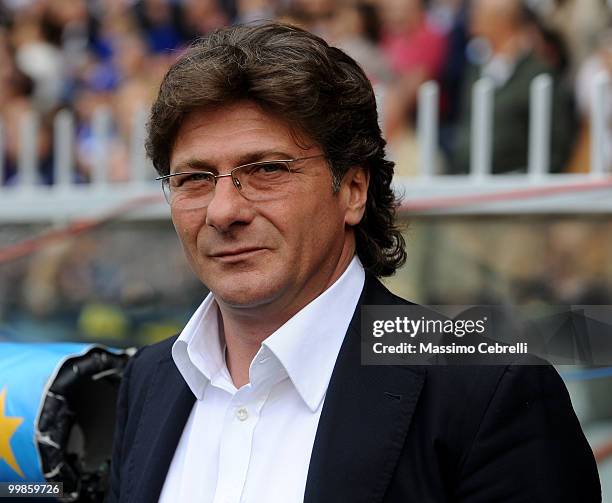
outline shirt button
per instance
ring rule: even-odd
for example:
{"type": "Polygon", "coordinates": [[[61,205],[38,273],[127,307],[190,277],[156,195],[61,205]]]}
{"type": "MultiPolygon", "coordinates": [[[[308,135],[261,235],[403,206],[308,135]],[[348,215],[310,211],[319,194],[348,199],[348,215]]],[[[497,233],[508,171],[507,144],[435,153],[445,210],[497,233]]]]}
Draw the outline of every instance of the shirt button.
{"type": "Polygon", "coordinates": [[[242,407],[236,411],[236,416],[240,421],[244,421],[248,419],[248,412],[246,408],[242,407]]]}

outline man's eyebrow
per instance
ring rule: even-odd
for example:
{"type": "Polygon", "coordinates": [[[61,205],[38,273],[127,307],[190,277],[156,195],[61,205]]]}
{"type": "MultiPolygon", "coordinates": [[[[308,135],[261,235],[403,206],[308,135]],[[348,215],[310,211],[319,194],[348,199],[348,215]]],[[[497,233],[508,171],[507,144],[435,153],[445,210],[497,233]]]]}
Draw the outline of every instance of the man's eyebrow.
{"type": "MultiPolygon", "coordinates": [[[[278,150],[264,150],[266,151],[251,152],[238,157],[232,167],[235,167],[264,160],[289,160],[294,158],[294,156],[285,152],[278,150]]],[[[171,171],[175,173],[191,171],[207,171],[218,174],[218,167],[215,163],[199,158],[190,158],[175,165],[171,171]]]]}
{"type": "Polygon", "coordinates": [[[214,165],[204,160],[199,159],[195,158],[191,158],[180,162],[174,166],[171,170],[172,173],[176,173],[194,171],[205,171],[216,172],[214,165]]]}

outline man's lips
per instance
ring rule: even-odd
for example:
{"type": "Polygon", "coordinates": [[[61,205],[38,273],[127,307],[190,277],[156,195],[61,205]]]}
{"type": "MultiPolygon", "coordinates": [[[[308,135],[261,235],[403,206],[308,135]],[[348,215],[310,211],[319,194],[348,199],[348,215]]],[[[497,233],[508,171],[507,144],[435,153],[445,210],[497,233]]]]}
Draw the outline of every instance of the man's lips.
{"type": "Polygon", "coordinates": [[[209,256],[215,258],[227,258],[238,257],[243,255],[247,255],[252,253],[265,250],[265,248],[259,247],[244,247],[240,248],[216,251],[212,253],[209,253],[209,256]]]}

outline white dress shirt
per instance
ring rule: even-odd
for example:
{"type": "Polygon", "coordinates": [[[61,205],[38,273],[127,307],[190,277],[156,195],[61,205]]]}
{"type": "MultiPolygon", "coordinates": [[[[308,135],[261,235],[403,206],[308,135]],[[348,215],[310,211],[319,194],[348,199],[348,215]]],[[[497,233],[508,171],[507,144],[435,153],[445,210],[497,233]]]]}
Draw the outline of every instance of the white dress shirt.
{"type": "Polygon", "coordinates": [[[340,278],[329,288],[263,341],[249,368],[249,383],[236,390],[227,368],[218,328],[218,306],[212,294],[207,297],[189,321],[171,349],[174,362],[197,399],[187,421],[166,477],[159,501],[163,503],[297,503],[303,500],[310,457],[327,387],[343,340],[364,285],[365,272],[356,256],[340,278]]]}

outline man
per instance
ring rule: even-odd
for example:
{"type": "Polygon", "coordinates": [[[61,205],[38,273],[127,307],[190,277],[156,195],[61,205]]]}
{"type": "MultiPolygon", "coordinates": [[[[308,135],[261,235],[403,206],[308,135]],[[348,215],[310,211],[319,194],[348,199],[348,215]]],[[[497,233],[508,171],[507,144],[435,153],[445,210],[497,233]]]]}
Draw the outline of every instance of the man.
{"type": "Polygon", "coordinates": [[[394,222],[396,200],[390,187],[394,165],[385,159],[373,92],[362,70],[344,53],[303,30],[279,24],[231,27],[206,37],[179,59],[165,77],[149,123],[148,151],[162,179],[176,229],[192,269],[211,291],[179,336],[141,350],[129,363],[122,384],[108,501],[135,502],[290,502],[569,501],[600,501],[600,488],[594,461],[560,379],[552,367],[451,367],[361,366],[360,361],[360,305],[407,304],[384,288],[375,277],[389,275],[405,261],[404,241],[394,222]]]}
{"type": "Polygon", "coordinates": [[[390,141],[411,135],[406,126],[414,127],[409,121],[416,108],[419,88],[425,81],[438,79],[442,71],[446,55],[448,42],[445,34],[429,20],[424,0],[381,0],[378,5],[381,13],[382,29],[381,48],[398,78],[389,86],[385,98],[384,114],[385,120],[385,135],[390,141]]]}
{"type": "Polygon", "coordinates": [[[533,22],[530,18],[522,0],[473,0],[471,9],[470,30],[473,37],[486,41],[491,53],[483,61],[467,66],[452,157],[450,161],[450,170],[455,173],[468,173],[470,166],[470,151],[472,128],[472,94],[475,83],[482,78],[488,78],[494,85],[493,133],[492,138],[492,173],[525,172],[528,164],[528,141],[530,121],[530,91],[533,80],[541,74],[551,74],[554,80],[552,103],[551,149],[550,170],[554,172],[562,171],[571,151],[574,134],[574,113],[569,90],[565,88],[560,73],[542,59],[534,48],[533,22]]]}

